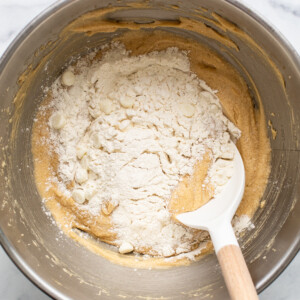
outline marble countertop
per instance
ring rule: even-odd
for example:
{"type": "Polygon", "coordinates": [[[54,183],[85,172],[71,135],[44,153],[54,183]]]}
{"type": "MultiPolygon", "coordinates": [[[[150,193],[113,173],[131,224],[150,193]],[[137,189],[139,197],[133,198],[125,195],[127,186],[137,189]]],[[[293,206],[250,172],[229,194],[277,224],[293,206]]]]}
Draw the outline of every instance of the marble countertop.
{"type": "MultiPolygon", "coordinates": [[[[243,0],[242,2],[250,7],[282,33],[300,55],[300,0],[243,0]]],[[[15,37],[20,30],[38,14],[50,5],[56,1],[52,0],[0,0],[0,56],[15,37]]],[[[24,276],[10,260],[1,247],[0,248],[0,299],[7,300],[47,300],[51,299],[41,291],[24,276]]],[[[296,257],[281,275],[267,288],[259,295],[261,300],[293,300],[300,299],[300,253],[296,257]]]]}

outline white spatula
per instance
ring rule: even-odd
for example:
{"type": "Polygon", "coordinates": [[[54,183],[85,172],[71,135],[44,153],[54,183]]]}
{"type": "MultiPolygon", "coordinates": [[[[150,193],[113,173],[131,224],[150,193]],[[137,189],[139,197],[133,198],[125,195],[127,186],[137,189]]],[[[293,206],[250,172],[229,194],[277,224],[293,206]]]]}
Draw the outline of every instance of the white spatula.
{"type": "Polygon", "coordinates": [[[258,299],[256,291],[240,248],[231,225],[231,221],[240,203],[244,192],[245,182],[245,172],[243,162],[238,150],[235,146],[234,169],[233,175],[220,193],[207,203],[200,208],[194,211],[177,215],[177,219],[185,225],[196,229],[200,229],[209,231],[222,271],[229,293],[232,299],[237,300],[249,300],[258,299]]]}

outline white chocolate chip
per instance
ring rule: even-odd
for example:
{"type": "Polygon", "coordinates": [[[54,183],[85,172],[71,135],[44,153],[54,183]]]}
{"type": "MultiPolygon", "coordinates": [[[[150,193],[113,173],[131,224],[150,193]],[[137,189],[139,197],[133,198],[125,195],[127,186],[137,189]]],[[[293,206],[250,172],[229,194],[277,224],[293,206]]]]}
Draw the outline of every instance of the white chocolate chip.
{"type": "Polygon", "coordinates": [[[80,163],[82,167],[82,168],[87,169],[88,169],[89,161],[89,160],[87,156],[88,155],[84,155],[81,160],[80,163]]]}
{"type": "Polygon", "coordinates": [[[91,139],[94,147],[99,149],[102,145],[102,138],[100,134],[96,133],[92,135],[91,139]]]}
{"type": "Polygon", "coordinates": [[[130,120],[124,120],[120,122],[119,127],[120,130],[123,131],[130,125],[130,120]]]}
{"type": "Polygon", "coordinates": [[[88,150],[86,146],[79,144],[78,146],[77,144],[76,150],[76,154],[78,159],[82,159],[82,157],[86,154],[88,150]]]}
{"type": "Polygon", "coordinates": [[[132,109],[128,109],[125,111],[128,118],[131,118],[135,116],[136,115],[136,111],[132,109]]]}
{"type": "Polygon", "coordinates": [[[76,171],[75,175],[75,179],[77,183],[81,184],[87,181],[88,179],[88,174],[87,170],[82,168],[78,168],[76,171]]]}
{"type": "Polygon", "coordinates": [[[182,103],[184,104],[180,104],[180,109],[183,115],[189,118],[190,118],[194,115],[195,111],[195,107],[191,104],[187,103],[182,103]]]}
{"type": "Polygon", "coordinates": [[[122,242],[121,246],[119,248],[119,252],[123,254],[132,252],[134,248],[132,244],[128,242],[122,242]]]}
{"type": "Polygon", "coordinates": [[[72,197],[77,203],[82,204],[84,203],[85,199],[85,194],[83,190],[81,189],[75,189],[72,194],[72,197]]]}
{"type": "Polygon", "coordinates": [[[59,130],[59,129],[63,128],[66,122],[65,118],[62,112],[54,112],[50,118],[50,126],[55,129],[59,130]]]}
{"type": "Polygon", "coordinates": [[[74,85],[75,79],[75,75],[70,71],[68,70],[64,72],[61,77],[61,83],[65,86],[69,87],[74,85]]]}
{"type": "Polygon", "coordinates": [[[120,103],[122,107],[127,108],[132,108],[133,105],[135,100],[134,97],[121,97],[120,99],[120,103]]]}
{"type": "Polygon", "coordinates": [[[100,110],[106,114],[110,114],[113,110],[113,106],[112,102],[108,99],[105,99],[101,101],[99,105],[100,106],[100,110]]]}

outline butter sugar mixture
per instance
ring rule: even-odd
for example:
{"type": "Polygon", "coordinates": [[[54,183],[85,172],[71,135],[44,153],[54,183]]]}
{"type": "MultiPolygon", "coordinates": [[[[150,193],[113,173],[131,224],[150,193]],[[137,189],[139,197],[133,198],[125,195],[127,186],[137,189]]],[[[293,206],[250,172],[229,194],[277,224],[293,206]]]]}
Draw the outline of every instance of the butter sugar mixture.
{"type": "MultiPolygon", "coordinates": [[[[204,204],[220,191],[232,175],[233,144],[240,139],[243,146],[244,124],[234,124],[225,115],[217,92],[229,86],[210,87],[193,68],[189,49],[184,50],[176,47],[176,37],[172,44],[157,50],[143,53],[134,53],[120,41],[103,46],[99,53],[93,52],[68,68],[53,84],[48,91],[49,96],[40,107],[33,138],[33,151],[36,160],[37,182],[45,181],[42,189],[53,192],[50,197],[45,197],[58,222],[64,218],[63,224],[71,229],[78,228],[105,242],[117,246],[120,253],[134,252],[162,257],[178,256],[195,250],[207,237],[207,233],[184,227],[173,219],[171,215],[184,211],[186,207],[176,207],[176,198],[184,197],[188,207],[197,208],[204,204]],[[34,149],[46,147],[50,150],[47,158],[38,157],[34,149]],[[43,179],[37,175],[43,173],[43,179]]],[[[241,214],[244,220],[247,213],[245,209],[241,214]]],[[[245,165],[247,174],[249,166],[246,160],[245,165]]]]}

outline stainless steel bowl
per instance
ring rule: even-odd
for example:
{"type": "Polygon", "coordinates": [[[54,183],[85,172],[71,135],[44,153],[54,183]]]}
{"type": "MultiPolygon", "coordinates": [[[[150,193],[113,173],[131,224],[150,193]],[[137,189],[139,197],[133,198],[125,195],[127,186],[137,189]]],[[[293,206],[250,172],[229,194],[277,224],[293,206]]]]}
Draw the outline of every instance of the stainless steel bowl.
{"type": "MultiPolygon", "coordinates": [[[[114,299],[125,297],[139,299],[150,297],[157,299],[202,299],[214,295],[213,299],[224,299],[228,296],[214,253],[189,266],[158,270],[138,270],[113,264],[105,259],[92,253],[66,236],[55,239],[59,234],[58,228],[46,215],[42,208],[41,201],[34,182],[30,138],[35,110],[42,98],[42,86],[49,85],[61,71],[72,55],[86,53],[88,48],[96,46],[111,38],[112,34],[97,33],[91,36],[79,34],[58,43],[54,50],[49,41],[59,41],[59,33],[71,21],[86,12],[109,5],[115,6],[126,5],[129,1],[69,0],[55,4],[36,19],[20,34],[2,57],[0,67],[0,91],[1,95],[0,112],[0,165],[0,206],[1,244],[14,262],[29,278],[48,294],[58,299],[95,299],[99,297],[114,299]],[[33,70],[48,52],[47,69],[41,67],[27,85],[22,85],[23,99],[14,104],[13,100],[19,88],[20,75],[30,66],[33,70]]],[[[248,83],[253,95],[254,105],[258,105],[257,97],[261,97],[267,118],[278,132],[275,140],[269,131],[272,150],[271,174],[264,196],[266,203],[254,216],[255,229],[245,234],[240,241],[247,262],[258,291],[264,288],[281,273],[299,249],[300,232],[299,211],[300,176],[299,168],[300,106],[299,102],[300,64],[296,53],[278,33],[251,11],[236,1],[206,0],[178,1],[147,1],[147,7],[126,8],[122,13],[112,13],[109,19],[119,21],[127,20],[148,23],[154,20],[178,20],[179,16],[185,16],[203,22],[218,33],[231,39],[238,45],[239,51],[221,45],[217,42],[202,35],[178,29],[179,33],[190,36],[211,47],[236,67],[248,83]],[[223,31],[210,21],[212,11],[236,25],[253,39],[260,49],[233,31],[223,31]],[[281,79],[275,69],[281,73],[281,79]]],[[[161,28],[169,31],[175,29],[161,28]]]]}

